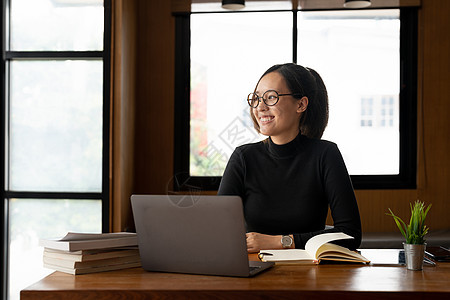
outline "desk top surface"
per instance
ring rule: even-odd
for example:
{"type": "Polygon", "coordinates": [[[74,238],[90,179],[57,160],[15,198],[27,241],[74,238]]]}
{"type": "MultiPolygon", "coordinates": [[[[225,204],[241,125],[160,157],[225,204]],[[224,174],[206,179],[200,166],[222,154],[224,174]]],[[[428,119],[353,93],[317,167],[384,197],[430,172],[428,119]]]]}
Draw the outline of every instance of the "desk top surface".
{"type": "MultiPolygon", "coordinates": [[[[361,293],[379,297],[381,293],[388,293],[397,297],[402,295],[406,297],[411,292],[422,294],[446,297],[450,295],[450,263],[438,263],[436,267],[424,266],[423,271],[409,271],[403,266],[381,266],[338,264],[312,265],[278,265],[252,278],[240,278],[168,273],[146,272],[141,268],[137,268],[115,271],[74,276],[59,272],[55,272],[27,288],[21,292],[21,299],[33,299],[38,295],[43,299],[51,299],[58,299],[58,292],[67,299],[89,299],[88,295],[94,293],[93,300],[100,294],[118,296],[118,293],[151,294],[160,293],[182,293],[186,296],[190,293],[209,293],[210,297],[213,293],[246,293],[247,297],[250,293],[258,293],[268,295],[272,292],[276,295],[305,295],[310,294],[318,298],[325,295],[330,296],[330,292],[346,295],[352,294],[362,296],[361,293]],[[66,296],[72,293],[71,297],[66,296]]],[[[127,298],[133,298],[130,294],[126,294],[127,298]]]]}

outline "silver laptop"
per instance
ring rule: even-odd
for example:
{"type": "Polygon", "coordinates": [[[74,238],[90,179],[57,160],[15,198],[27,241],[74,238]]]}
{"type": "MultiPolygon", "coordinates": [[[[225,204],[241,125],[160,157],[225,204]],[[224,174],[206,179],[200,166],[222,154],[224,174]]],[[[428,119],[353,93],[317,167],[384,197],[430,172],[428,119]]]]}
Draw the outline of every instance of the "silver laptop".
{"type": "Polygon", "coordinates": [[[274,264],[255,261],[249,261],[247,252],[242,201],[240,197],[236,196],[163,195],[131,195],[131,201],[138,240],[139,249],[143,268],[148,271],[169,272],[246,277],[250,277],[272,266],[274,264]]]}

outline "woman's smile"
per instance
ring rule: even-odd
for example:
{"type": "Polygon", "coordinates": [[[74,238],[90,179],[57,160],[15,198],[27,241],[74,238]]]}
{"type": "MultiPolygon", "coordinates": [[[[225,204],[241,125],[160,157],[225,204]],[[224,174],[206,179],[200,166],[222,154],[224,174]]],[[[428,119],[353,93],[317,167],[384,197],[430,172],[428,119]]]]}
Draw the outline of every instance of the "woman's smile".
{"type": "MultiPolygon", "coordinates": [[[[260,132],[264,135],[270,136],[275,143],[284,144],[294,139],[297,135],[299,131],[299,121],[301,113],[300,105],[300,101],[289,95],[283,95],[275,105],[268,105],[262,100],[257,107],[252,109],[254,116],[258,123],[260,132]]],[[[279,94],[289,94],[290,92],[282,75],[277,72],[273,72],[265,75],[260,81],[256,89],[256,94],[260,95],[264,95],[266,91],[275,91],[279,94]]]]}
{"type": "Polygon", "coordinates": [[[260,125],[264,125],[270,123],[274,120],[275,117],[273,116],[268,115],[264,115],[264,116],[259,117],[260,125]]]}

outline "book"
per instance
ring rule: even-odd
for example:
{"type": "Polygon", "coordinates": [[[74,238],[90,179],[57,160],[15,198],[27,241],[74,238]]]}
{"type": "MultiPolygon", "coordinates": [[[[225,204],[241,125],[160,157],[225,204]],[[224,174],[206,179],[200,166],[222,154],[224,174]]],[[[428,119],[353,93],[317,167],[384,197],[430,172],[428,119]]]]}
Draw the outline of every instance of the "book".
{"type": "Polygon", "coordinates": [[[87,233],[76,233],[70,232],[62,238],[50,239],[39,239],[39,246],[41,246],[50,249],[70,251],[84,250],[101,249],[122,247],[131,246],[137,246],[137,237],[136,233],[129,233],[125,232],[117,233],[105,233],[101,234],[87,233]]]}
{"type": "Polygon", "coordinates": [[[103,272],[131,268],[138,267],[142,266],[140,262],[129,262],[131,263],[126,263],[113,265],[109,265],[96,267],[78,268],[68,268],[56,265],[48,264],[49,263],[44,263],[44,267],[47,268],[66,273],[74,275],[88,274],[90,273],[103,272]]]}
{"type": "Polygon", "coordinates": [[[62,259],[43,256],[43,260],[44,264],[62,267],[65,268],[77,269],[92,268],[104,267],[108,266],[117,265],[140,262],[140,257],[138,254],[133,256],[128,256],[116,258],[101,259],[99,260],[82,261],[80,262],[62,259]]]}
{"type": "Polygon", "coordinates": [[[336,233],[326,233],[315,236],[308,240],[305,246],[305,250],[301,249],[260,250],[258,257],[263,261],[274,262],[277,264],[294,264],[309,263],[318,264],[323,260],[349,262],[371,263],[370,261],[360,254],[341,246],[330,243],[328,242],[345,239],[352,239],[353,237],[343,233],[340,232],[336,233]]]}
{"type": "Polygon", "coordinates": [[[100,249],[88,250],[68,251],[45,248],[43,253],[44,257],[62,259],[75,262],[93,261],[94,260],[107,259],[125,257],[139,255],[139,251],[137,247],[127,247],[125,248],[116,248],[100,249]]]}
{"type": "Polygon", "coordinates": [[[429,246],[431,247],[426,247],[425,254],[425,256],[430,258],[434,260],[434,261],[443,262],[450,262],[450,249],[447,248],[442,246],[429,246]]]}

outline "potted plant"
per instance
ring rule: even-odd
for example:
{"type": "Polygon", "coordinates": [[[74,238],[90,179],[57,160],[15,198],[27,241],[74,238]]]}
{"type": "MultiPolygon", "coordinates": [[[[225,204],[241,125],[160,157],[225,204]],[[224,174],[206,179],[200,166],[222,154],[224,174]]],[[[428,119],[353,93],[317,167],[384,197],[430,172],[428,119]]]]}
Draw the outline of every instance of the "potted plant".
{"type": "Polygon", "coordinates": [[[389,207],[389,213],[386,214],[393,217],[401,233],[405,238],[405,242],[403,243],[405,252],[405,257],[407,269],[412,270],[422,270],[424,254],[426,245],[425,240],[425,236],[428,232],[429,228],[425,225],[425,221],[427,214],[431,207],[431,204],[426,207],[424,203],[418,200],[412,205],[410,203],[411,215],[410,221],[408,225],[399,217],[395,215],[389,207]]]}

